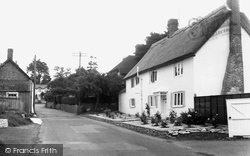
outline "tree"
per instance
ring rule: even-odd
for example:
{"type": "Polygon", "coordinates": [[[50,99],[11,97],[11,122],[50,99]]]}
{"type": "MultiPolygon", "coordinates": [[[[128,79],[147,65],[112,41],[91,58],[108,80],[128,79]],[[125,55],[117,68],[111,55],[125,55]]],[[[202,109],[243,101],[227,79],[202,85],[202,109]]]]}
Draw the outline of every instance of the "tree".
{"type": "MultiPolygon", "coordinates": [[[[39,58],[36,62],[36,83],[39,84],[47,84],[51,79],[49,73],[49,69],[46,63],[41,61],[39,58]]],[[[31,78],[34,79],[34,60],[32,63],[31,62],[27,68],[27,73],[30,74],[31,78]]]]}
{"type": "Polygon", "coordinates": [[[98,67],[98,65],[96,61],[93,61],[97,58],[93,56],[90,56],[91,60],[88,64],[90,66],[87,66],[88,71],[92,70],[96,70],[98,67]]]}
{"type": "Polygon", "coordinates": [[[70,75],[71,73],[71,69],[70,68],[66,68],[66,69],[65,71],[64,67],[55,66],[54,69],[56,72],[54,76],[56,78],[62,77],[66,77],[70,75]]]}
{"type": "Polygon", "coordinates": [[[146,44],[137,44],[135,47],[135,52],[134,54],[138,57],[139,61],[146,53],[150,48],[152,44],[156,43],[158,41],[168,36],[168,32],[164,32],[163,34],[151,32],[149,36],[147,36],[145,40],[146,44]]]}
{"type": "Polygon", "coordinates": [[[100,74],[90,73],[88,75],[84,76],[80,76],[77,80],[77,85],[79,90],[80,98],[87,98],[91,96],[94,96],[96,100],[95,107],[94,105],[94,110],[96,110],[99,104],[100,100],[100,95],[101,95],[103,91],[102,90],[99,86],[98,83],[100,82],[101,76],[100,74]]]}

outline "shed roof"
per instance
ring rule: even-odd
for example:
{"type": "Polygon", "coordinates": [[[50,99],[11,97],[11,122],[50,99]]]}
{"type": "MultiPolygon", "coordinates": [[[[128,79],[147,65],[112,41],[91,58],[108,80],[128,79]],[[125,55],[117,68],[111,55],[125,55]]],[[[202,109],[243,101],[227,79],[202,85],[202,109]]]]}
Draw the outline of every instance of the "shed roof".
{"type": "Polygon", "coordinates": [[[209,14],[205,17],[198,20],[193,24],[178,30],[169,38],[165,38],[153,44],[146,54],[144,56],[132,69],[125,77],[124,79],[127,79],[136,75],[139,66],[139,74],[165,66],[182,60],[186,58],[195,56],[196,53],[207,41],[217,30],[231,15],[231,9],[224,5],[209,14]]]}
{"type": "Polygon", "coordinates": [[[18,70],[26,77],[30,80],[32,79],[19,67],[19,65],[12,60],[11,59],[7,59],[5,62],[0,65],[0,69],[1,68],[4,66],[8,63],[9,63],[13,64],[16,68],[18,70]]]}

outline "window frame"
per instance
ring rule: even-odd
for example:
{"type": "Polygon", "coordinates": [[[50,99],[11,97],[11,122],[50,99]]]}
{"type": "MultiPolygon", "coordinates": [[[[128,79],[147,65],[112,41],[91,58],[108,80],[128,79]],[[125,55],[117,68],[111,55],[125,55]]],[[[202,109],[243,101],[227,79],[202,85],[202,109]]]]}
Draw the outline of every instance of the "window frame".
{"type": "Polygon", "coordinates": [[[135,98],[131,98],[130,100],[129,98],[129,104],[130,108],[135,108],[136,106],[135,102],[135,98]]]}
{"type": "Polygon", "coordinates": [[[185,92],[183,91],[180,91],[172,93],[172,100],[173,98],[172,103],[172,107],[175,108],[181,107],[185,107],[185,92]]]}
{"type": "Polygon", "coordinates": [[[151,71],[150,74],[150,82],[153,83],[157,81],[157,71],[155,70],[153,71],[151,71]]]}
{"type": "Polygon", "coordinates": [[[131,78],[131,88],[134,88],[135,84],[134,82],[134,78],[131,78]]]}
{"type": "Polygon", "coordinates": [[[175,63],[174,66],[174,77],[178,77],[183,75],[184,71],[184,69],[183,62],[177,62],[179,63],[175,63]]]}
{"type": "Polygon", "coordinates": [[[17,92],[6,92],[6,97],[9,98],[19,98],[19,93],[17,92]],[[15,94],[17,96],[11,96],[8,94],[15,94]]]}

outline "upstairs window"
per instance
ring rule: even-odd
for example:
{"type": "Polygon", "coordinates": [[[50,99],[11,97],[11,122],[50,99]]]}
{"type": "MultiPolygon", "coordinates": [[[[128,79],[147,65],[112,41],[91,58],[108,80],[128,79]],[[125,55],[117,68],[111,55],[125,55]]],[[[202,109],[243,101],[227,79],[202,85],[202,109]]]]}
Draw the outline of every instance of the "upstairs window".
{"type": "Polygon", "coordinates": [[[183,63],[176,63],[174,66],[174,72],[175,76],[178,76],[183,75],[183,63]]]}
{"type": "Polygon", "coordinates": [[[150,74],[150,78],[151,82],[153,82],[157,81],[157,71],[151,71],[150,74]]]}
{"type": "Polygon", "coordinates": [[[131,78],[131,87],[132,89],[135,85],[134,82],[134,78],[131,78]]]}
{"type": "Polygon", "coordinates": [[[139,77],[134,78],[136,79],[136,85],[138,85],[140,81],[139,77]]]}

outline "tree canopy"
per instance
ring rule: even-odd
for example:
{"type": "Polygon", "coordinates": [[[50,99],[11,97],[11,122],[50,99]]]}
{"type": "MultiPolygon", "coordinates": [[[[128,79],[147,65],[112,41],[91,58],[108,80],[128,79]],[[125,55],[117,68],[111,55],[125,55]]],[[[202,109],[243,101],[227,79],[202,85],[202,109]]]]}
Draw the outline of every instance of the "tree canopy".
{"type": "MultiPolygon", "coordinates": [[[[39,58],[36,62],[36,83],[39,84],[47,84],[51,79],[49,73],[49,69],[46,63],[41,61],[39,58]]],[[[27,68],[27,73],[31,75],[30,76],[33,80],[34,78],[34,62],[35,61],[31,62],[27,68]]]]}
{"type": "Polygon", "coordinates": [[[160,33],[151,32],[149,36],[147,36],[145,40],[146,44],[138,44],[135,46],[135,50],[134,54],[139,58],[137,59],[141,59],[146,53],[149,49],[150,49],[151,45],[164,38],[168,36],[168,32],[160,33]]]}

